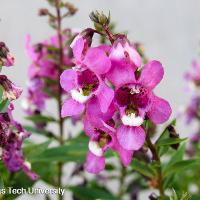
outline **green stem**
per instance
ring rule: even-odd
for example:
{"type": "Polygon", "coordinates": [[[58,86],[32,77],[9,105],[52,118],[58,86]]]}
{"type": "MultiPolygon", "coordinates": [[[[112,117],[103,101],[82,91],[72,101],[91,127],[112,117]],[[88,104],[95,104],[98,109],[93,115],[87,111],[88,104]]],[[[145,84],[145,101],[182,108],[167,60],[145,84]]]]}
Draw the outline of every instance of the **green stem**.
{"type": "Polygon", "coordinates": [[[126,169],[123,165],[121,168],[121,172],[119,180],[120,186],[119,184],[119,189],[118,196],[117,194],[118,199],[122,199],[124,195],[124,188],[126,187],[124,187],[126,175],[126,169]]]}
{"type": "Polygon", "coordinates": [[[163,181],[163,178],[161,166],[161,161],[159,155],[155,146],[152,142],[150,137],[148,133],[146,139],[146,141],[148,146],[151,151],[153,156],[153,160],[157,161],[159,166],[157,169],[157,187],[159,191],[161,199],[163,199],[165,197],[163,181]]]}
{"type": "MultiPolygon", "coordinates": [[[[60,76],[62,72],[63,60],[64,55],[63,54],[63,49],[62,32],[62,24],[61,26],[62,19],[60,9],[60,0],[56,0],[55,2],[56,7],[57,21],[57,32],[59,44],[59,67],[58,80],[60,79],[60,76]]],[[[62,117],[61,117],[62,99],[62,89],[58,81],[58,91],[59,91],[58,98],[58,103],[59,121],[59,141],[60,145],[63,145],[64,141],[63,135],[64,133],[64,121],[62,117]]],[[[63,164],[64,163],[60,162],[58,164],[58,182],[57,184],[58,188],[62,188],[62,176],[63,164]]],[[[61,200],[63,199],[63,197],[62,195],[58,195],[58,199],[61,200]]]]}

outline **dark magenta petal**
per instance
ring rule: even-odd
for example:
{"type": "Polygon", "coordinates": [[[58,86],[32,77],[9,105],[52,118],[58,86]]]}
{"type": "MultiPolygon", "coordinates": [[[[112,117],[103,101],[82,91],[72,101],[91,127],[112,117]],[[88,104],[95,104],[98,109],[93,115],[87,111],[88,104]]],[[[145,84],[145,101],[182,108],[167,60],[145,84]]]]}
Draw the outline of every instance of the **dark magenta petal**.
{"type": "Polygon", "coordinates": [[[172,110],[168,102],[165,100],[159,97],[155,96],[154,95],[152,102],[153,100],[152,105],[149,112],[147,114],[151,121],[152,121],[156,124],[160,124],[163,123],[168,120],[172,112],[172,110]]]}

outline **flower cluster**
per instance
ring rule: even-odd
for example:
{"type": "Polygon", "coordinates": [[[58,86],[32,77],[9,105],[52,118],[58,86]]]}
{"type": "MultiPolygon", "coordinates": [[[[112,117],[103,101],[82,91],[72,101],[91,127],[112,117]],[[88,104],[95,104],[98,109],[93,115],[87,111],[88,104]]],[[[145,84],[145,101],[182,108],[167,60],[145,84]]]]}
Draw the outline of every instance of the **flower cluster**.
{"type": "Polygon", "coordinates": [[[189,123],[194,120],[198,120],[200,116],[200,97],[199,93],[200,89],[200,67],[198,63],[194,60],[192,63],[192,67],[193,71],[191,72],[186,72],[185,74],[185,78],[188,82],[189,87],[189,91],[192,95],[192,97],[191,101],[186,109],[187,121],[189,123]]]}
{"type": "MultiPolygon", "coordinates": [[[[198,122],[200,118],[200,84],[200,66],[196,60],[193,60],[192,65],[192,71],[190,71],[185,73],[185,78],[188,83],[188,90],[192,96],[192,97],[188,105],[185,110],[185,112],[188,125],[189,124],[195,121],[197,121],[198,122]]],[[[195,133],[192,134],[188,147],[187,152],[189,156],[194,156],[196,152],[195,147],[199,143],[200,139],[200,125],[195,132],[195,133]]]]}
{"type": "MultiPolygon", "coordinates": [[[[0,101],[1,106],[0,119],[0,156],[3,162],[10,172],[14,172],[18,171],[22,169],[32,180],[36,180],[38,177],[38,175],[31,171],[30,164],[24,160],[22,150],[22,143],[30,134],[25,131],[19,123],[15,121],[12,115],[12,111],[15,109],[11,101],[17,99],[22,94],[22,89],[16,86],[4,75],[0,75],[0,84],[2,92],[1,103],[0,101]]],[[[14,63],[14,58],[10,54],[8,49],[4,43],[0,41],[0,61],[2,66],[12,66],[14,63]]]]}
{"type": "Polygon", "coordinates": [[[93,35],[92,29],[86,29],[75,38],[71,45],[73,53],[75,66],[73,69],[65,70],[60,77],[60,82],[63,89],[69,94],[69,98],[64,103],[62,109],[62,117],[82,115],[84,123],[84,128],[86,135],[90,138],[89,145],[89,150],[85,165],[86,170],[91,173],[98,173],[104,169],[105,165],[105,152],[109,149],[116,151],[119,155],[124,166],[128,166],[132,159],[133,154],[143,146],[145,141],[145,131],[143,127],[144,121],[148,119],[157,125],[167,121],[171,113],[171,109],[169,103],[165,100],[155,95],[153,91],[163,78],[164,72],[163,68],[160,62],[154,60],[149,62],[142,67],[142,61],[141,57],[134,46],[129,42],[125,35],[116,35],[112,45],[100,45],[96,47],[91,46],[93,35]]]}
{"type": "MultiPolygon", "coordinates": [[[[35,45],[30,45],[30,36],[27,36],[26,47],[28,54],[32,61],[32,62],[29,68],[28,75],[29,79],[28,86],[28,92],[26,101],[24,101],[23,105],[24,109],[28,115],[32,115],[41,113],[45,108],[45,104],[46,100],[57,94],[59,89],[58,86],[57,81],[59,78],[59,73],[60,67],[58,62],[59,58],[59,42],[57,34],[49,39],[35,45]]],[[[63,45],[64,61],[63,59],[64,66],[60,66],[64,69],[68,68],[72,66],[71,57],[71,52],[69,49],[68,44],[73,36],[72,31],[68,29],[64,31],[62,39],[63,39],[63,45]]]]}

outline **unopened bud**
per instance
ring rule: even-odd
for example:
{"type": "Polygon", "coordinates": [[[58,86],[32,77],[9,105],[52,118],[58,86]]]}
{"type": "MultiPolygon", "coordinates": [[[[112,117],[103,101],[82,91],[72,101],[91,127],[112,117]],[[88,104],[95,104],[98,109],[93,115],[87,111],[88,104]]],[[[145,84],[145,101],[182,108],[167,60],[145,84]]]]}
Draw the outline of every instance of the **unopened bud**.
{"type": "Polygon", "coordinates": [[[96,12],[92,12],[90,15],[90,19],[95,23],[103,26],[108,26],[110,22],[110,12],[108,16],[108,18],[103,12],[99,13],[98,11],[94,11],[96,12]]]}
{"type": "Polygon", "coordinates": [[[65,6],[68,10],[71,15],[74,15],[78,10],[74,5],[68,2],[64,4],[66,5],[65,6]]]}
{"type": "Polygon", "coordinates": [[[48,9],[44,8],[42,8],[41,10],[40,8],[38,15],[41,16],[45,16],[49,14],[49,13],[48,9]]]}

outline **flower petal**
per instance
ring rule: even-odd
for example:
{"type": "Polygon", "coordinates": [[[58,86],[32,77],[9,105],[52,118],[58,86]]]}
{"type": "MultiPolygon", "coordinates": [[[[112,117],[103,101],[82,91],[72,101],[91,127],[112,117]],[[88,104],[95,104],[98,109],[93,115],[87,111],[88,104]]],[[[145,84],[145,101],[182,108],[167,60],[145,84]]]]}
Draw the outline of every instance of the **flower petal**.
{"type": "Polygon", "coordinates": [[[72,116],[81,114],[84,110],[85,107],[84,104],[82,104],[72,99],[69,99],[65,101],[62,107],[61,114],[62,117],[72,116]]]}
{"type": "Polygon", "coordinates": [[[112,66],[110,71],[106,74],[106,77],[117,87],[119,87],[123,85],[128,83],[132,83],[135,82],[135,74],[134,76],[135,69],[130,65],[126,64],[122,61],[123,62],[114,60],[112,62],[112,66]]]}
{"type": "Polygon", "coordinates": [[[68,92],[69,91],[76,87],[76,80],[77,76],[76,71],[69,69],[71,70],[66,70],[61,74],[60,78],[60,82],[61,86],[64,90],[68,92]]]}
{"type": "Polygon", "coordinates": [[[85,169],[90,173],[97,174],[101,172],[103,169],[104,171],[105,165],[105,161],[104,157],[100,157],[96,156],[90,152],[88,152],[86,161],[85,165],[85,169]]]}
{"type": "Polygon", "coordinates": [[[100,108],[99,102],[97,98],[93,98],[87,103],[87,107],[86,112],[87,117],[92,125],[99,128],[103,126],[102,121],[102,120],[106,122],[111,119],[115,111],[115,107],[112,103],[108,109],[106,113],[103,113],[100,108]]]}
{"type": "Polygon", "coordinates": [[[98,94],[97,93],[97,98],[98,98],[101,110],[103,113],[107,112],[108,109],[114,97],[114,93],[113,89],[109,88],[106,84],[102,82],[99,87],[98,94]]]}
{"type": "Polygon", "coordinates": [[[89,69],[97,74],[104,74],[109,71],[109,70],[111,66],[111,62],[110,60],[104,51],[98,48],[90,48],[87,52],[84,61],[84,63],[89,69]]]}
{"type": "Polygon", "coordinates": [[[73,54],[73,55],[77,61],[81,61],[82,57],[83,49],[84,51],[85,42],[82,36],[81,35],[77,35],[73,41],[70,46],[72,48],[73,54]]]}
{"type": "Polygon", "coordinates": [[[95,135],[94,127],[92,126],[87,116],[83,119],[84,129],[84,130],[87,136],[92,137],[94,135],[95,135]]]}
{"type": "Polygon", "coordinates": [[[139,150],[143,145],[145,141],[145,133],[143,129],[144,128],[138,127],[131,127],[122,125],[118,128],[117,133],[117,138],[119,142],[119,143],[124,149],[129,150],[139,150]]]}
{"type": "Polygon", "coordinates": [[[172,112],[172,110],[168,102],[165,100],[159,97],[155,96],[154,95],[152,105],[149,112],[147,114],[148,116],[151,120],[152,121],[156,124],[160,124],[163,123],[168,120],[172,112]]]}
{"type": "Polygon", "coordinates": [[[158,61],[156,61],[154,60],[145,65],[143,69],[140,77],[138,81],[138,82],[147,87],[151,89],[153,89],[162,79],[164,74],[164,70],[161,63],[158,61]]]}
{"type": "Polygon", "coordinates": [[[116,150],[119,154],[120,158],[124,166],[126,167],[131,163],[134,151],[130,150],[127,150],[122,147],[117,141],[114,148],[114,150],[116,150]]]}
{"type": "Polygon", "coordinates": [[[134,65],[138,67],[141,66],[142,61],[141,57],[137,51],[133,46],[131,46],[127,43],[126,42],[125,49],[128,53],[130,58],[130,59],[134,64],[134,65]]]}

